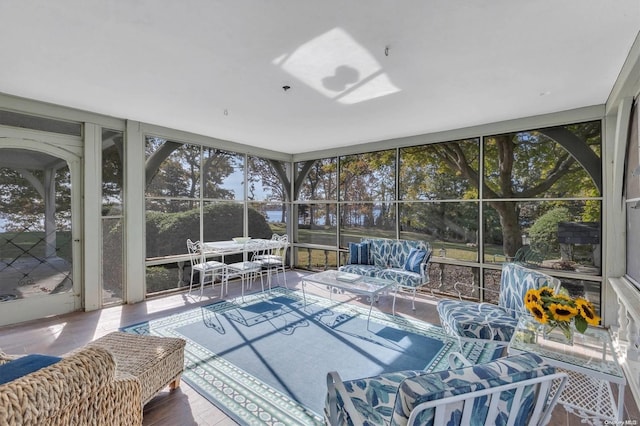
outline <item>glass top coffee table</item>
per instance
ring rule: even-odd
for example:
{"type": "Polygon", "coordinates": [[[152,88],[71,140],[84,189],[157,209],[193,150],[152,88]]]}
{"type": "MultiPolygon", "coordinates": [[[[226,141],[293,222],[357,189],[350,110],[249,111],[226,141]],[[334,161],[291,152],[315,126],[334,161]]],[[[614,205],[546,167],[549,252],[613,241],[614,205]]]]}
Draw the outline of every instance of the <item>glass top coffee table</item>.
{"type": "Polygon", "coordinates": [[[530,317],[522,315],[507,350],[510,355],[525,352],[532,352],[542,357],[546,362],[557,367],[567,373],[569,377],[568,382],[558,400],[567,410],[583,418],[583,422],[589,421],[594,424],[613,424],[622,420],[623,413],[624,393],[626,382],[624,374],[618,362],[611,338],[607,330],[589,326],[584,334],[574,331],[573,345],[548,341],[543,338],[540,324],[530,317]],[[617,404],[613,395],[612,384],[616,384],[618,389],[617,404]]]}
{"type": "Polygon", "coordinates": [[[309,283],[318,286],[326,287],[330,292],[330,299],[334,290],[338,290],[355,294],[368,296],[370,301],[370,307],[367,320],[368,327],[374,301],[378,298],[380,294],[393,290],[393,304],[392,311],[395,316],[395,302],[397,291],[396,281],[391,280],[364,276],[333,270],[328,270],[321,272],[309,275],[302,278],[303,299],[306,306],[306,301],[305,284],[309,283]]]}

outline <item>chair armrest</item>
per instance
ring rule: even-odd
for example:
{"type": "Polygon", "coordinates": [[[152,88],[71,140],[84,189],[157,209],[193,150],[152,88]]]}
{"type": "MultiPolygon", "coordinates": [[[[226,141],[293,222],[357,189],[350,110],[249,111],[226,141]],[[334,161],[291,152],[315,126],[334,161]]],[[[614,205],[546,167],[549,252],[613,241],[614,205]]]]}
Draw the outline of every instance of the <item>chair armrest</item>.
{"type": "Polygon", "coordinates": [[[362,419],[352,402],[339,375],[335,370],[327,374],[327,387],[328,391],[327,398],[328,412],[325,413],[327,417],[328,424],[331,426],[335,426],[347,424],[344,413],[348,415],[354,425],[361,425],[365,424],[365,419],[362,419]],[[338,396],[339,394],[343,405],[342,412],[338,412],[338,396]]]}
{"type": "Polygon", "coordinates": [[[452,369],[457,369],[462,367],[455,362],[457,361],[461,363],[463,368],[464,367],[468,367],[473,365],[462,353],[455,351],[457,352],[451,352],[448,357],[448,362],[451,370],[452,369]]]}

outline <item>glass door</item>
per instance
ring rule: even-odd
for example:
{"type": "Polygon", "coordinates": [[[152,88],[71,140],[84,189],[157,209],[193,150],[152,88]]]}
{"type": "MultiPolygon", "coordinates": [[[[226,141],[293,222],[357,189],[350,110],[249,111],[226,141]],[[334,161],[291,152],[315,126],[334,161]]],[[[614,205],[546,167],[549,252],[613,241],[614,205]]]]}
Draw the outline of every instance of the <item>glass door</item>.
{"type": "Polygon", "coordinates": [[[81,307],[81,287],[77,282],[79,266],[74,264],[81,251],[74,221],[79,211],[77,189],[80,177],[79,169],[80,157],[71,152],[70,147],[24,139],[0,138],[0,324],[8,324],[45,316],[74,311],[81,307]]]}

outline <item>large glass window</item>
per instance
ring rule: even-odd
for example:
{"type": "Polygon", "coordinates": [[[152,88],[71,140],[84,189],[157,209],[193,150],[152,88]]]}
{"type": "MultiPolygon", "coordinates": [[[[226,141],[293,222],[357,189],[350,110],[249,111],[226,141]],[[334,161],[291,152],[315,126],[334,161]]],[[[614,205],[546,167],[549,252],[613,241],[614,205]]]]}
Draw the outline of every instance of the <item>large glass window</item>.
{"type": "Polygon", "coordinates": [[[484,223],[485,263],[499,263],[513,260],[538,267],[594,275],[599,275],[601,266],[600,258],[601,252],[600,231],[600,201],[557,201],[496,201],[486,202],[484,206],[484,223]],[[517,212],[516,224],[520,246],[513,256],[505,255],[504,245],[505,233],[500,217],[511,211],[517,212]]]}
{"type": "MultiPolygon", "coordinates": [[[[303,268],[336,258],[338,212],[337,197],[338,179],[337,158],[327,158],[296,163],[294,167],[295,172],[294,189],[295,200],[293,210],[296,226],[294,241],[299,244],[308,245],[324,246],[327,248],[318,250],[304,249],[296,250],[294,258],[296,266],[303,268]],[[317,256],[312,253],[326,253],[317,256]],[[334,250],[331,254],[326,250],[334,250]]],[[[323,264],[322,269],[330,266],[323,264]]]]}
{"type": "Polygon", "coordinates": [[[640,256],[638,256],[638,241],[640,241],[640,146],[639,141],[640,111],[638,108],[638,100],[636,99],[632,112],[629,137],[626,156],[625,181],[626,216],[627,220],[626,229],[627,233],[626,238],[626,274],[635,284],[640,289],[640,256]]]}
{"type": "Polygon", "coordinates": [[[433,256],[474,262],[478,261],[478,217],[479,213],[478,202],[473,201],[465,202],[425,202],[401,203],[400,208],[400,236],[404,239],[429,241],[433,251],[433,256]]]}
{"type": "Polygon", "coordinates": [[[373,202],[371,203],[344,203],[340,204],[340,222],[341,226],[340,231],[340,246],[344,248],[348,247],[348,242],[358,242],[364,237],[387,238],[395,238],[396,234],[396,203],[387,203],[373,202]]]}
{"type": "Polygon", "coordinates": [[[418,200],[469,200],[478,198],[479,172],[479,139],[470,139],[458,141],[417,146],[409,147],[400,149],[400,199],[409,201],[418,200]]]}
{"type": "Polygon", "coordinates": [[[302,201],[313,200],[337,200],[337,161],[334,157],[329,159],[312,160],[304,162],[296,163],[296,200],[302,201]]]}
{"type": "MultiPolygon", "coordinates": [[[[535,247],[539,239],[529,248],[547,259],[559,254],[559,243],[566,245],[565,249],[571,251],[578,245],[597,245],[598,254],[593,256],[599,260],[600,240],[600,188],[602,184],[600,150],[601,136],[600,121],[581,124],[491,136],[484,139],[484,183],[482,195],[486,202],[485,226],[487,250],[496,243],[501,244],[503,256],[508,259],[515,258],[522,247],[528,245],[528,240],[522,235],[540,236],[540,227],[547,226],[546,233],[555,235],[556,242],[547,246],[535,247]],[[544,204],[528,202],[524,200],[536,198],[555,198],[559,201],[544,204]],[[577,240],[572,243],[572,231],[590,234],[591,228],[595,228],[596,237],[576,236],[577,240]],[[579,198],[585,200],[569,206],[561,201],[567,198],[579,198]],[[561,210],[562,207],[571,207],[570,211],[561,210]],[[545,212],[544,220],[538,221],[545,212]]],[[[577,265],[571,257],[563,256],[561,260],[569,267],[577,265]]]]}
{"type": "Polygon", "coordinates": [[[396,200],[396,150],[389,150],[369,153],[340,157],[339,163],[340,169],[339,179],[340,199],[340,247],[346,248],[349,242],[359,241],[363,237],[377,237],[396,238],[396,204],[388,201],[396,200]]]}
{"type": "Polygon", "coordinates": [[[245,184],[245,159],[244,155],[211,148],[204,148],[203,153],[203,169],[202,184],[204,188],[204,198],[230,200],[244,200],[245,184]]]}
{"type": "Polygon", "coordinates": [[[152,197],[190,198],[197,199],[200,195],[201,148],[195,145],[183,144],[158,138],[147,138],[146,153],[146,196],[152,197]]]}
{"type": "MultiPolygon", "coordinates": [[[[345,255],[347,243],[366,237],[383,237],[427,240],[434,250],[430,269],[433,287],[445,292],[451,292],[456,281],[471,281],[498,290],[500,263],[515,260],[565,277],[567,284],[573,279],[589,283],[582,285],[592,301],[598,304],[601,269],[601,221],[602,197],[601,121],[588,122],[386,150],[297,163],[295,168],[297,175],[297,243],[310,253],[320,245],[327,251],[335,240],[334,249],[345,255]],[[339,166],[338,199],[335,205],[335,165],[339,166]]],[[[306,255],[307,264],[315,266],[322,256],[315,260],[306,255]]],[[[482,291],[473,296],[490,300],[482,291]]]]}
{"type": "Polygon", "coordinates": [[[123,250],[124,233],[123,189],[123,132],[104,129],[102,133],[102,231],[103,235],[102,264],[102,273],[103,305],[123,303],[123,292],[124,272],[123,267],[124,263],[123,250]]]}
{"type": "Polygon", "coordinates": [[[400,149],[400,198],[406,201],[400,204],[400,238],[427,240],[432,248],[434,257],[476,262],[478,258],[478,229],[479,211],[478,200],[479,170],[479,139],[464,140],[409,147],[400,149]]]}
{"type": "Polygon", "coordinates": [[[255,238],[270,238],[274,232],[282,233],[286,232],[287,211],[285,202],[288,186],[286,170],[283,163],[199,145],[171,141],[156,137],[146,137],[146,243],[147,265],[147,293],[169,290],[189,284],[190,273],[184,266],[187,260],[186,240],[221,241],[245,235],[255,238]]]}
{"type": "MultiPolygon", "coordinates": [[[[289,213],[287,201],[290,201],[290,179],[286,162],[248,156],[248,192],[249,208],[260,214],[266,221],[269,226],[272,233],[276,233],[280,235],[287,233],[287,229],[286,225],[289,213]]],[[[249,236],[254,236],[251,232],[249,236]]]]}
{"type": "Polygon", "coordinates": [[[341,201],[361,202],[370,201],[390,201],[395,199],[396,153],[395,149],[370,153],[340,157],[340,167],[339,184],[341,201]]]}

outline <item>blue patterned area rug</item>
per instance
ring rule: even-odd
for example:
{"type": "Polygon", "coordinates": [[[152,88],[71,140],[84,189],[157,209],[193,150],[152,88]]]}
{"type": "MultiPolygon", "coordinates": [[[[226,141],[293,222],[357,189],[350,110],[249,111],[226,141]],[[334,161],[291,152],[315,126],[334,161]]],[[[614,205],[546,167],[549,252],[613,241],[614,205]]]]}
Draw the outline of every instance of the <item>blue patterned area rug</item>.
{"type": "MultiPolygon", "coordinates": [[[[121,330],[133,333],[186,338],[184,381],[242,425],[321,425],[326,389],[326,373],[336,369],[345,380],[376,375],[385,372],[422,369],[434,371],[448,368],[447,357],[451,351],[460,351],[457,342],[448,340],[439,326],[387,314],[373,310],[369,324],[367,320],[368,309],[307,294],[306,306],[300,292],[275,287],[272,292],[248,295],[242,300],[223,301],[159,319],[126,327],[121,330]]],[[[494,358],[497,352],[495,346],[483,348],[479,345],[467,344],[462,352],[474,363],[485,362],[494,358]]]]}

